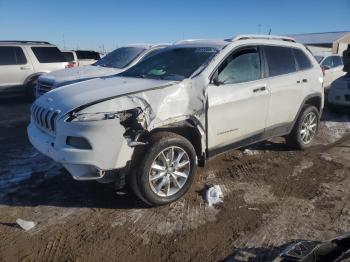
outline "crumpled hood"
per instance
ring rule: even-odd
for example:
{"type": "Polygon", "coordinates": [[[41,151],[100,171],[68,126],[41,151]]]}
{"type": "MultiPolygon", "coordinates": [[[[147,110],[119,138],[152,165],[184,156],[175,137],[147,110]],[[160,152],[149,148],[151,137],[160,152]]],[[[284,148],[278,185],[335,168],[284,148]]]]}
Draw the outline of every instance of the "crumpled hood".
{"type": "Polygon", "coordinates": [[[64,69],[52,72],[44,75],[40,77],[40,80],[58,85],[62,83],[71,81],[88,79],[93,78],[112,75],[117,74],[123,71],[122,69],[113,68],[97,66],[88,65],[84,66],[64,69]]]}
{"type": "Polygon", "coordinates": [[[67,113],[79,107],[91,104],[111,98],[129,94],[132,93],[136,93],[155,88],[159,88],[169,86],[178,83],[177,81],[146,79],[123,77],[105,77],[103,78],[97,78],[75,83],[58,88],[51,91],[38,98],[35,103],[61,111],[63,113],[67,113]]]}

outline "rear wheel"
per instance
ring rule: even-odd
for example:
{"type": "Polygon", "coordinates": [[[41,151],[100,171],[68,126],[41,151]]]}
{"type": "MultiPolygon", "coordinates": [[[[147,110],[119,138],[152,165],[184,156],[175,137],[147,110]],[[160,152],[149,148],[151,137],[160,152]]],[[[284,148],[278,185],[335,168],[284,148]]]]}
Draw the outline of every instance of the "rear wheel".
{"type": "Polygon", "coordinates": [[[300,149],[304,149],[312,145],[312,143],[317,134],[319,125],[319,113],[318,109],[314,106],[308,105],[304,109],[298,119],[291,133],[287,138],[287,143],[293,147],[300,149]]]}
{"type": "Polygon", "coordinates": [[[135,194],[142,200],[148,204],[153,206],[166,204],[175,201],[184,195],[192,184],[196,168],[196,153],[191,143],[183,137],[173,133],[167,132],[163,132],[155,135],[151,138],[150,146],[145,150],[138,161],[139,165],[135,164],[131,174],[131,185],[135,194]]]}

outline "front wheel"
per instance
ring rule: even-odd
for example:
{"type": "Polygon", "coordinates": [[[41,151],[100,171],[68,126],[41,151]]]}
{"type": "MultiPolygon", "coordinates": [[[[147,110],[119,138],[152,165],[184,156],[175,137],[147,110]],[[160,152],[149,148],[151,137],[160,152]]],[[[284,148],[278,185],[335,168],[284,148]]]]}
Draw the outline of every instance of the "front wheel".
{"type": "Polygon", "coordinates": [[[319,125],[319,118],[320,118],[318,109],[314,106],[309,105],[304,108],[301,114],[298,118],[292,131],[287,138],[287,143],[293,147],[300,149],[304,149],[310,146],[314,140],[317,134],[319,125]]]}
{"type": "Polygon", "coordinates": [[[196,153],[191,143],[185,138],[176,134],[168,132],[163,132],[154,135],[151,139],[149,147],[143,152],[141,157],[138,161],[139,165],[135,164],[131,174],[133,182],[131,186],[136,195],[149,205],[153,206],[166,204],[177,200],[185,194],[191,185],[195,174],[196,166],[196,153]]]}

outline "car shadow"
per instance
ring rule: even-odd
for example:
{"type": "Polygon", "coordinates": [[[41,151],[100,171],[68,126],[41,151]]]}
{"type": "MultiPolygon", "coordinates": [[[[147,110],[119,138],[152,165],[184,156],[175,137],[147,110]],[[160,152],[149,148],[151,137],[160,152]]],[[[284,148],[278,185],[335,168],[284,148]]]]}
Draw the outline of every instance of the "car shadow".
{"type": "Polygon", "coordinates": [[[131,190],[127,189],[117,192],[114,188],[113,184],[101,184],[95,181],[76,181],[62,168],[60,174],[50,177],[46,174],[42,172],[33,173],[29,179],[16,184],[12,184],[10,189],[6,194],[0,195],[0,205],[19,207],[52,206],[70,208],[92,208],[115,209],[134,209],[147,208],[149,207],[132,194],[131,190]]]}

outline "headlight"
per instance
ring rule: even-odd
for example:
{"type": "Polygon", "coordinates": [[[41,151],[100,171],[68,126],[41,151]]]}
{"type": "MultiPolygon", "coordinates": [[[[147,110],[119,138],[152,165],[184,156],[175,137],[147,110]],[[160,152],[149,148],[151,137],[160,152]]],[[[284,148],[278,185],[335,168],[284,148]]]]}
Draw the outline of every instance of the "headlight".
{"type": "Polygon", "coordinates": [[[70,120],[72,122],[82,122],[97,121],[114,119],[118,117],[118,113],[116,112],[99,112],[97,113],[77,113],[73,114],[70,120]]]}

